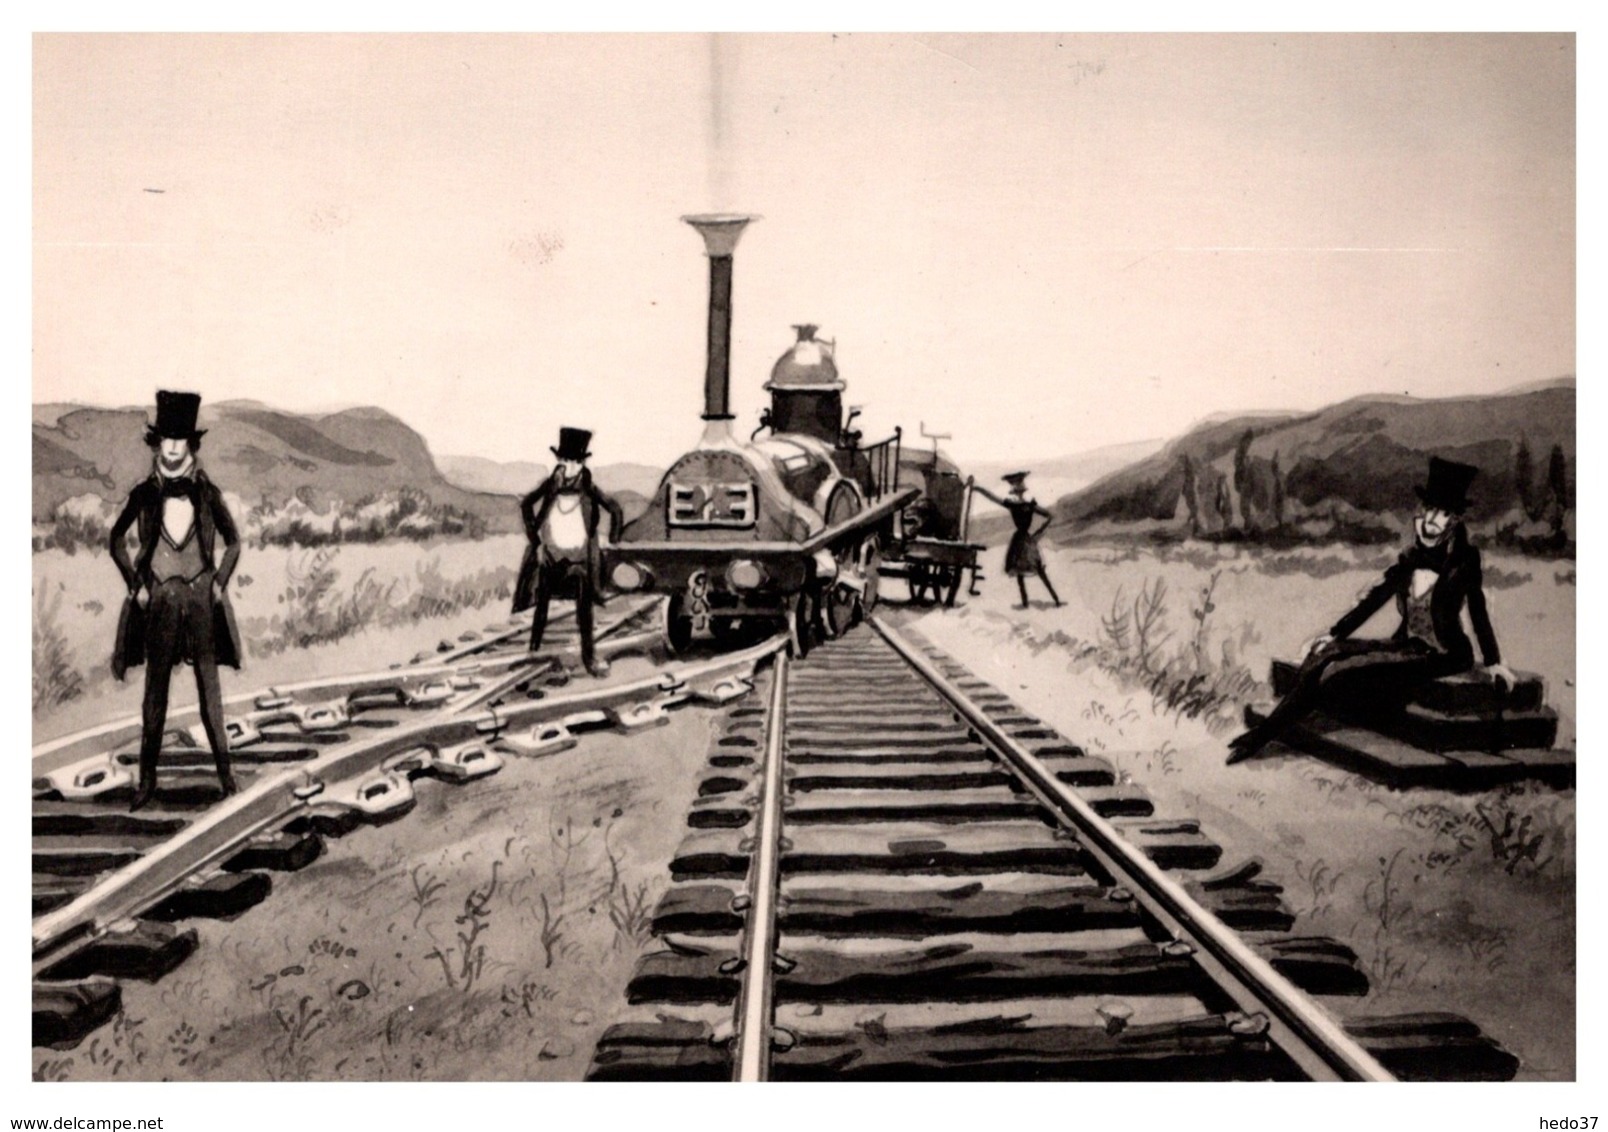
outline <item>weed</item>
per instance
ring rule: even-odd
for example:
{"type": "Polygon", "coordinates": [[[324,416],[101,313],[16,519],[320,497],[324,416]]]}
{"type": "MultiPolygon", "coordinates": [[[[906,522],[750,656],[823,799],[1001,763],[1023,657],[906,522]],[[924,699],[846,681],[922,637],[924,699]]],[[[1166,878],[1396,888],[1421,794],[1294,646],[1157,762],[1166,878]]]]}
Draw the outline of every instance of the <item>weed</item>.
{"type": "Polygon", "coordinates": [[[356,957],[358,953],[357,949],[344,945],[340,941],[321,936],[310,943],[307,949],[308,954],[314,956],[325,955],[338,959],[356,957]]]}
{"type": "Polygon", "coordinates": [[[499,861],[492,861],[490,879],[484,888],[472,888],[464,898],[462,913],[456,919],[458,947],[445,949],[438,946],[425,956],[439,959],[448,987],[468,995],[483,973],[486,957],[486,945],[478,940],[489,927],[488,904],[497,891],[499,861]]]}
{"type": "Polygon", "coordinates": [[[1296,873],[1309,890],[1310,902],[1306,910],[1308,916],[1315,917],[1327,915],[1333,910],[1334,897],[1344,876],[1344,872],[1334,870],[1322,857],[1308,864],[1298,859],[1294,867],[1296,873]]]}
{"type": "Polygon", "coordinates": [[[42,581],[36,592],[33,622],[32,647],[32,711],[37,713],[77,699],[84,691],[84,675],[74,667],[73,657],[60,623],[60,612],[65,593],[64,588],[59,582],[53,592],[48,582],[42,581]]]}
{"type": "Polygon", "coordinates": [[[530,981],[524,981],[517,988],[505,985],[501,990],[500,1001],[503,1005],[502,1013],[504,1017],[513,1017],[513,1008],[519,1008],[528,1017],[534,1017],[532,1004],[539,1001],[551,1001],[557,997],[557,992],[547,984],[530,981]]]}
{"type": "Polygon", "coordinates": [[[100,1071],[99,1076],[119,1076],[144,1062],[146,1051],[142,1032],[145,1021],[131,1017],[126,1011],[116,1015],[104,1041],[102,1035],[94,1036],[86,1053],[86,1061],[89,1067],[100,1071]]]}
{"type": "Polygon", "coordinates": [[[45,1059],[33,1070],[32,1079],[37,1082],[65,1081],[69,1078],[75,1061],[72,1057],[56,1059],[45,1059]]]}
{"type": "Polygon", "coordinates": [[[1208,666],[1206,651],[1207,634],[1210,617],[1216,608],[1213,598],[1221,576],[1221,570],[1215,570],[1210,574],[1207,585],[1202,589],[1200,602],[1192,609],[1190,614],[1196,625],[1190,641],[1190,648],[1197,671],[1204,672],[1208,666]]]}
{"type": "Polygon", "coordinates": [[[1164,776],[1182,772],[1176,764],[1177,751],[1169,741],[1164,741],[1161,746],[1154,751],[1151,759],[1146,760],[1154,768],[1158,768],[1164,776]]]}
{"type": "Polygon", "coordinates": [[[1377,919],[1379,932],[1390,932],[1410,910],[1411,906],[1401,898],[1399,884],[1394,875],[1397,864],[1405,850],[1398,848],[1389,858],[1379,857],[1380,876],[1368,882],[1363,891],[1364,908],[1377,919]]]}
{"type": "Polygon", "coordinates": [[[1489,972],[1495,972],[1507,964],[1507,954],[1508,941],[1506,933],[1498,930],[1471,936],[1463,940],[1463,945],[1472,960],[1489,972]]]}
{"type": "Polygon", "coordinates": [[[1419,957],[1415,963],[1413,954],[1400,955],[1388,941],[1382,942],[1376,936],[1376,946],[1373,958],[1368,967],[1372,992],[1379,995],[1388,994],[1398,986],[1412,985],[1429,962],[1428,957],[1419,957]]]}
{"type": "Polygon", "coordinates": [[[539,940],[544,952],[544,967],[551,968],[558,957],[564,953],[565,925],[568,914],[568,880],[576,851],[590,839],[591,831],[585,828],[577,835],[573,818],[566,817],[561,825],[555,823],[550,830],[551,847],[556,864],[556,899],[550,899],[546,892],[539,894],[540,915],[539,940]]]}
{"type": "Polygon", "coordinates": [[[541,923],[538,938],[544,953],[544,967],[552,969],[564,937],[564,923],[566,916],[562,910],[555,911],[546,893],[540,893],[539,898],[541,909],[541,923]]]}
{"type": "Polygon", "coordinates": [[[1247,788],[1239,791],[1238,796],[1253,803],[1259,808],[1265,807],[1268,796],[1265,790],[1257,788],[1247,788]]]}
{"type": "Polygon", "coordinates": [[[1164,580],[1158,577],[1142,585],[1140,595],[1134,601],[1132,622],[1134,639],[1133,660],[1139,672],[1146,676],[1154,675],[1161,647],[1172,637],[1172,631],[1164,627],[1166,612],[1166,585],[1164,580]]]}
{"type": "Polygon", "coordinates": [[[188,1020],[183,1020],[167,1035],[166,1042],[168,1056],[180,1067],[193,1069],[197,1067],[206,1049],[200,1045],[200,1034],[188,1020]]]}
{"type": "Polygon", "coordinates": [[[302,995],[292,1008],[289,1003],[295,994],[286,995],[282,1000],[276,991],[270,998],[270,1016],[280,1030],[263,1054],[264,1065],[272,1080],[306,1080],[310,1075],[312,1059],[306,1048],[313,1037],[328,1026],[329,1020],[323,1008],[311,1006],[312,995],[302,995]]]}
{"type": "Polygon", "coordinates": [[[623,946],[632,950],[639,947],[651,936],[650,884],[644,881],[633,889],[624,882],[620,867],[623,855],[616,852],[608,841],[613,828],[613,818],[620,816],[621,810],[614,810],[609,826],[604,831],[603,842],[610,873],[605,893],[610,921],[615,930],[613,946],[617,949],[623,946]]]}
{"type": "Polygon", "coordinates": [[[1115,728],[1117,722],[1105,705],[1095,700],[1090,700],[1088,706],[1083,709],[1082,716],[1085,720],[1091,720],[1102,724],[1106,726],[1115,728]]]}
{"type": "Polygon", "coordinates": [[[1119,587],[1113,598],[1111,610],[1108,615],[1101,617],[1101,628],[1103,637],[1113,651],[1120,657],[1125,657],[1130,653],[1131,643],[1132,614],[1126,603],[1123,589],[1119,587]]]}
{"type": "Polygon", "coordinates": [[[465,577],[448,579],[441,569],[439,557],[415,564],[412,585],[400,577],[381,582],[375,567],[366,568],[349,587],[339,586],[338,545],[322,545],[290,556],[285,563],[287,585],[277,598],[281,611],[273,617],[248,619],[242,627],[254,656],[269,656],[289,650],[337,641],[373,626],[388,628],[451,615],[506,600],[512,593],[513,571],[507,567],[481,569],[465,577]]]}
{"type": "Polygon", "coordinates": [[[609,895],[609,918],[615,929],[614,945],[635,948],[639,947],[650,937],[652,917],[650,906],[651,885],[646,880],[633,889],[623,886],[609,895]]]}
{"type": "Polygon", "coordinates": [[[1167,585],[1159,576],[1142,584],[1139,595],[1130,603],[1120,587],[1109,612],[1101,618],[1102,644],[1094,651],[1101,666],[1121,679],[1150,691],[1152,712],[1207,719],[1209,724],[1225,726],[1230,706],[1251,696],[1261,685],[1239,660],[1241,645],[1225,640],[1215,656],[1211,650],[1212,616],[1217,608],[1216,593],[1222,570],[1213,571],[1188,614],[1193,624],[1187,641],[1169,651],[1165,648],[1175,635],[1167,623],[1167,585]]]}
{"type": "Polygon", "coordinates": [[[425,867],[421,864],[415,866],[409,875],[413,886],[413,899],[417,909],[413,925],[416,929],[424,912],[434,901],[437,894],[445,887],[445,883],[439,880],[432,874],[421,878],[421,872],[425,867]]]}
{"type": "Polygon", "coordinates": [[[1321,793],[1327,795],[1337,795],[1345,793],[1349,789],[1350,783],[1347,778],[1334,779],[1322,774],[1313,774],[1307,777],[1314,787],[1321,793]]]}
{"type": "Polygon", "coordinates": [[[1433,833],[1436,838],[1451,841],[1453,849],[1449,852],[1459,857],[1475,847],[1478,839],[1467,814],[1441,803],[1423,803],[1398,811],[1386,809],[1386,820],[1394,820],[1406,828],[1433,833]]]}
{"type": "Polygon", "coordinates": [[[1520,815],[1505,805],[1500,815],[1501,821],[1500,827],[1482,801],[1476,804],[1475,810],[1488,832],[1493,859],[1503,865],[1506,874],[1513,875],[1520,866],[1526,864],[1531,871],[1539,874],[1553,859],[1551,853],[1544,858],[1539,855],[1546,837],[1546,832],[1531,833],[1535,815],[1528,814],[1520,815]]]}

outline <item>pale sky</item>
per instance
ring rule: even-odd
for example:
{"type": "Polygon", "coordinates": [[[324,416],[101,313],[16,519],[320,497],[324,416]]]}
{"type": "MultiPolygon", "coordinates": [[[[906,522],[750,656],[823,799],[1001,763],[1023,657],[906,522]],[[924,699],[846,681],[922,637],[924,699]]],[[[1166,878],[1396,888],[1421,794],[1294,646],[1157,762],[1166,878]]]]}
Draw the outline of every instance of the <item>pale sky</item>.
{"type": "Polygon", "coordinates": [[[1502,390],[1575,372],[1575,49],[1571,36],[804,35],[723,36],[40,36],[34,42],[34,399],[148,406],[157,387],[194,388],[211,400],[252,397],[291,410],[379,403],[421,431],[436,452],[543,460],[561,424],[594,428],[597,459],[665,463],[699,436],[707,270],[699,238],[676,217],[710,209],[761,213],[736,250],[733,403],[746,434],[764,400],[760,387],[800,321],[818,322],[872,434],[925,421],[961,460],[1048,456],[1176,433],[1213,412],[1316,407],[1370,391],[1434,396],[1502,390]]]}

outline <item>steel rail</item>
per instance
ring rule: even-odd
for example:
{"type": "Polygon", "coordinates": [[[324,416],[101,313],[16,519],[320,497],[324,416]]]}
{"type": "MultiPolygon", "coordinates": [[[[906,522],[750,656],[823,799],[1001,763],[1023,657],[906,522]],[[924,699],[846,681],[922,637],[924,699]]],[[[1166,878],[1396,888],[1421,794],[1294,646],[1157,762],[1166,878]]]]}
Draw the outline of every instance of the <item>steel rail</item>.
{"type": "MultiPolygon", "coordinates": [[[[456,715],[468,712],[516,687],[523,682],[557,669],[561,659],[578,653],[578,648],[565,647],[554,654],[521,658],[514,669],[481,688],[468,691],[448,705],[447,710],[456,715]]],[[[664,639],[660,628],[645,630],[623,636],[616,636],[625,626],[662,603],[662,599],[654,598],[635,607],[623,617],[597,630],[594,637],[594,645],[599,659],[606,659],[628,653],[649,650],[664,639]]]]}
{"type": "MultiPolygon", "coordinates": [[[[291,684],[278,684],[232,695],[223,700],[223,707],[250,710],[257,698],[270,692],[288,695],[304,694],[318,700],[370,690],[381,691],[409,682],[445,676],[460,669],[460,662],[477,651],[489,648],[529,631],[528,618],[524,624],[515,624],[489,637],[450,651],[431,663],[352,674],[323,676],[291,684]]],[[[82,757],[105,752],[110,746],[139,738],[142,723],[138,714],[94,726],[35,745],[32,750],[32,771],[35,776],[51,772],[82,757]]],[[[199,706],[194,703],[173,707],[168,713],[167,728],[172,729],[199,722],[199,706]]]]}
{"type": "Polygon", "coordinates": [[[767,725],[759,815],[755,846],[750,862],[744,975],[736,1008],[737,1041],[733,1063],[734,1081],[766,1081],[769,1075],[774,1017],[774,983],[773,974],[780,867],[782,810],[782,769],[785,747],[788,652],[777,651],[772,668],[772,685],[767,725]]]}
{"type": "Polygon", "coordinates": [[[1395,1080],[1381,1064],[1344,1032],[1338,1023],[1255,952],[1233,930],[1200,905],[1076,793],[1060,781],[1045,764],[1002,729],[901,634],[879,617],[871,616],[868,622],[1017,773],[1032,793],[1078,836],[1081,844],[1114,878],[1131,887],[1136,900],[1169,931],[1196,946],[1193,958],[1243,1012],[1267,1016],[1270,1039],[1313,1080],[1395,1080]]]}
{"type": "MultiPolygon", "coordinates": [[[[315,700],[370,692],[383,693],[414,682],[443,677],[461,670],[462,662],[480,652],[529,632],[529,616],[518,615],[512,625],[486,637],[451,650],[429,663],[355,674],[323,676],[291,684],[278,684],[232,695],[223,701],[225,709],[251,710],[257,698],[269,692],[286,695],[303,695],[315,700]]],[[[83,758],[108,752],[114,746],[139,739],[142,724],[138,714],[94,726],[35,745],[32,750],[31,773],[36,778],[83,758]]],[[[167,715],[167,729],[180,729],[199,722],[199,706],[193,703],[172,708],[167,715]]],[[[524,668],[529,667],[528,656],[507,657],[497,663],[524,668]]],[[[572,619],[574,610],[556,611],[550,623],[572,619]]],[[[650,608],[647,602],[628,613],[620,622],[627,621],[650,608]]]]}
{"type": "Polygon", "coordinates": [[[321,784],[341,781],[377,769],[388,757],[427,745],[471,741],[488,729],[506,730],[655,697],[690,698],[688,685],[752,667],[785,646],[786,638],[778,636],[751,648],[712,659],[679,666],[630,683],[575,692],[470,716],[437,711],[422,720],[333,746],[318,757],[265,778],[213,808],[179,834],[120,869],[107,874],[71,902],[32,920],[34,975],[177,891],[187,877],[221,864],[256,836],[318,806],[320,798],[310,790],[321,784]]]}

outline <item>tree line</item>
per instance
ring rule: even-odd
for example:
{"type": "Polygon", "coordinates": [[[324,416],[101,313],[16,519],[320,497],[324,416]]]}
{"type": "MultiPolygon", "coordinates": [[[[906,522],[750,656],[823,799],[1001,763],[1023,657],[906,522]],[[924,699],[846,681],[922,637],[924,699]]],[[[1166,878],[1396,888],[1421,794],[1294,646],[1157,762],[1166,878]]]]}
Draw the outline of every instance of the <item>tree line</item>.
{"type": "MultiPolygon", "coordinates": [[[[1388,536],[1383,527],[1375,531],[1357,509],[1330,500],[1327,516],[1313,516],[1307,508],[1291,505],[1287,474],[1276,449],[1268,460],[1251,456],[1254,432],[1248,428],[1236,442],[1230,471],[1226,472],[1185,452],[1179,456],[1180,502],[1177,517],[1187,521],[1190,538],[1262,538],[1280,540],[1315,533],[1309,528],[1315,518],[1329,521],[1323,537],[1388,536]]],[[[1514,453],[1511,482],[1512,494],[1497,507],[1497,538],[1537,550],[1561,550],[1573,545],[1567,524],[1575,502],[1568,460],[1561,444],[1554,444],[1540,469],[1526,437],[1521,435],[1514,453]],[[1522,513],[1525,527],[1512,515],[1522,513]]]]}

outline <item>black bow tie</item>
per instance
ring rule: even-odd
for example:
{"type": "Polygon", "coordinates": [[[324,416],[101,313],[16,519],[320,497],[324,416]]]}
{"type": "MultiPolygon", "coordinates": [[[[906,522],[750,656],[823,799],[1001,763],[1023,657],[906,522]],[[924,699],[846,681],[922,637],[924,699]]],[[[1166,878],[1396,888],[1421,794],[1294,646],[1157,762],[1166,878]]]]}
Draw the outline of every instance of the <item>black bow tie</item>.
{"type": "Polygon", "coordinates": [[[196,484],[191,476],[175,478],[161,477],[161,493],[163,498],[187,498],[193,500],[196,494],[196,484]]]}

